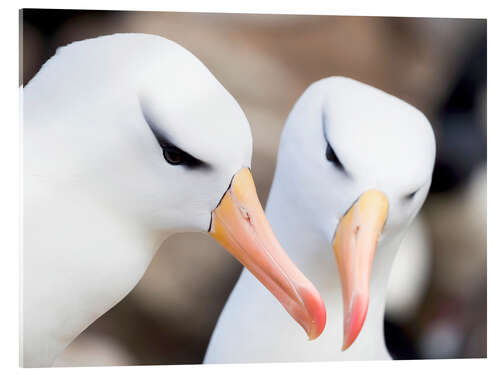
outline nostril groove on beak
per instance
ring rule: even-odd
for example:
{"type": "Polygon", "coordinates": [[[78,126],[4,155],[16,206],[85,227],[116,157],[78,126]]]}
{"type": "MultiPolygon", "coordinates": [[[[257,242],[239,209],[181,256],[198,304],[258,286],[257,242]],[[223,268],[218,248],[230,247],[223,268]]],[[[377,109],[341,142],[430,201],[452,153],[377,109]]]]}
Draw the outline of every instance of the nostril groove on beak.
{"type": "Polygon", "coordinates": [[[239,209],[242,216],[246,221],[251,222],[251,220],[250,216],[248,212],[244,207],[240,206],[239,209]]]}

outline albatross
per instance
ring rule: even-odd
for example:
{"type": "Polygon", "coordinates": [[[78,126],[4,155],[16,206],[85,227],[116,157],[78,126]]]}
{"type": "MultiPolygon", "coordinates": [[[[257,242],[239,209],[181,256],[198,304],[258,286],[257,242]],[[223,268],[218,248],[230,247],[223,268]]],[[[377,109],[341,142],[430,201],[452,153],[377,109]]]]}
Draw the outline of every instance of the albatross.
{"type": "Polygon", "coordinates": [[[305,91],[291,111],[282,132],[275,175],[267,204],[266,213],[276,235],[294,262],[317,287],[325,303],[328,319],[323,334],[315,341],[307,342],[289,319],[284,319],[268,294],[259,289],[247,271],[243,271],[226,304],[216,326],[205,357],[206,363],[251,362],[357,360],[391,359],[385,345],[383,323],[386,290],[392,264],[405,232],[423,204],[430,186],[435,156],[435,139],[430,123],[420,111],[400,99],[373,87],[345,77],[329,77],[316,82],[305,91]]]}
{"type": "Polygon", "coordinates": [[[274,236],[257,197],[250,169],[252,142],[248,121],[236,101],[197,58],[178,44],[158,36],[142,34],[116,34],[73,43],[58,50],[22,90],[23,145],[23,226],[21,321],[21,364],[26,367],[50,366],[67,345],[95,320],[127,295],[143,275],[160,245],[171,234],[182,231],[198,231],[209,233],[259,279],[313,339],[320,334],[325,324],[325,309],[318,292],[289,259],[274,236]]]}

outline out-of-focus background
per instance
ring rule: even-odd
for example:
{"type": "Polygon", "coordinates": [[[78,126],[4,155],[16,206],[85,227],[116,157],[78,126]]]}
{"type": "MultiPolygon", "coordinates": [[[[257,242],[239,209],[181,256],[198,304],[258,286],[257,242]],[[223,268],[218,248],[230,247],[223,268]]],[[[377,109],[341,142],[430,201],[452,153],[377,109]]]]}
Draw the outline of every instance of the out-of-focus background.
{"type": "MultiPolygon", "coordinates": [[[[437,161],[430,194],[397,257],[393,271],[385,324],[387,346],[395,359],[486,357],[486,20],[461,19],[219,14],[152,12],[41,10],[22,10],[21,15],[21,59],[20,82],[26,84],[58,47],[74,41],[120,32],[136,32],[158,34],[177,42],[196,55],[239,102],[251,124],[254,141],[252,169],[261,201],[265,203],[271,185],[281,130],[292,106],[309,84],[323,77],[341,75],[360,80],[401,98],[423,111],[432,123],[437,139],[437,161]]],[[[159,251],[142,280],[128,296],[93,324],[71,344],[55,365],[61,366],[201,363],[217,319],[242,267],[212,239],[201,234],[179,234],[170,238],[159,251]]]]}

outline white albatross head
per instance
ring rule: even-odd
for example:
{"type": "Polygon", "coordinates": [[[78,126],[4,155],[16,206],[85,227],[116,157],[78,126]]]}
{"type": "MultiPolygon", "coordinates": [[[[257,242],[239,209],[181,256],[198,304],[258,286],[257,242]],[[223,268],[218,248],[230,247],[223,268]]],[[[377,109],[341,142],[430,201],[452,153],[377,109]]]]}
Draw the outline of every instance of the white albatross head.
{"type": "Polygon", "coordinates": [[[325,324],[325,309],[318,292],[289,259],[274,236],[259,202],[250,171],[252,140],[248,121],[237,102],[197,58],[179,45],[161,37],[143,34],[117,34],[74,43],[58,50],[55,56],[46,63],[24,90],[24,114],[30,124],[43,122],[43,126],[26,129],[25,151],[37,155],[34,159],[34,173],[44,173],[55,184],[90,195],[121,217],[159,235],[185,231],[207,231],[257,277],[276,297],[313,339],[320,334],[325,324]]]}
{"type": "Polygon", "coordinates": [[[304,220],[304,227],[316,232],[331,244],[336,259],[342,290],[344,309],[344,351],[354,342],[362,327],[367,313],[370,289],[370,275],[379,271],[371,268],[375,256],[382,262],[392,262],[394,253],[386,250],[398,242],[424,202],[430,186],[435,156],[435,138],[430,124],[422,113],[407,103],[382,91],[351,79],[340,77],[332,77],[318,81],[310,86],[296,103],[289,116],[281,139],[277,170],[280,180],[285,181],[289,195],[297,206],[304,220]]]}

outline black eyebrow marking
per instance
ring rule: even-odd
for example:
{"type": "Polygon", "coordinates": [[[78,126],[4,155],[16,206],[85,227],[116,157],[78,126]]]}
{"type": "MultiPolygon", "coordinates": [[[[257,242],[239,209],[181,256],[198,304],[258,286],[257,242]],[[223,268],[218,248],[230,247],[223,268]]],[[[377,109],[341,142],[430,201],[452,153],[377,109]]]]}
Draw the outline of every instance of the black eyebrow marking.
{"type": "Polygon", "coordinates": [[[408,200],[411,200],[413,197],[414,199],[414,197],[418,191],[418,189],[410,193],[405,195],[404,198],[408,200]]]}
{"type": "Polygon", "coordinates": [[[327,148],[326,146],[325,156],[327,160],[333,162],[336,167],[340,170],[346,175],[349,176],[349,174],[335,152],[328,140],[326,129],[326,115],[324,111],[322,111],[322,129],[324,138],[326,142],[327,148]]]}
{"type": "Polygon", "coordinates": [[[406,200],[410,200],[414,198],[417,193],[425,186],[423,185],[421,185],[421,186],[417,188],[413,191],[403,196],[405,197],[402,197],[406,200]]]}
{"type": "Polygon", "coordinates": [[[162,148],[166,145],[173,145],[164,134],[162,134],[149,116],[148,116],[141,103],[141,111],[145,120],[153,134],[158,143],[162,148]]]}
{"type": "Polygon", "coordinates": [[[187,168],[192,169],[197,169],[201,168],[206,169],[211,169],[211,166],[207,163],[193,156],[179,148],[174,143],[169,140],[168,136],[157,127],[152,120],[148,115],[145,110],[140,100],[140,106],[143,117],[148,126],[152,132],[159,145],[162,149],[164,154],[169,151],[174,151],[182,155],[183,159],[183,162],[178,164],[187,168]]]}

